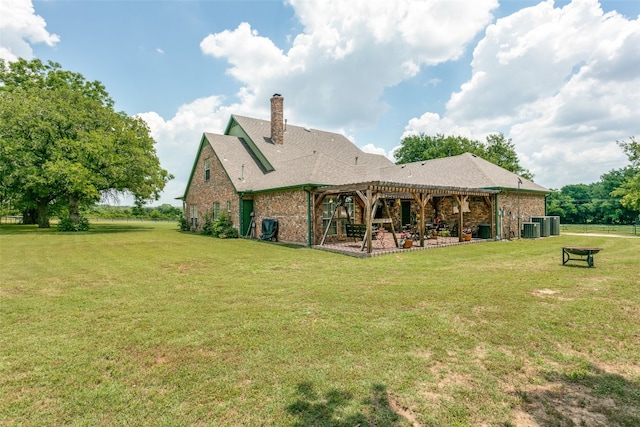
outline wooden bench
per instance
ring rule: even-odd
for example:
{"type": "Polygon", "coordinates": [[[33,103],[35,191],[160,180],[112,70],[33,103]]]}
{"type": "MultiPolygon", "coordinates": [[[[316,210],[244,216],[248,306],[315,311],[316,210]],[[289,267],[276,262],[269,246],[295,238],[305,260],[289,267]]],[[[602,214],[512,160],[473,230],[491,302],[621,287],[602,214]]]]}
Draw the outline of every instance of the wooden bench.
{"type": "Polygon", "coordinates": [[[562,265],[565,265],[568,261],[573,260],[586,262],[589,268],[594,267],[594,255],[598,253],[603,248],[589,247],[575,247],[571,246],[562,248],[563,254],[563,261],[562,265]],[[571,257],[571,255],[575,255],[580,258],[571,257]]]}
{"type": "Polygon", "coordinates": [[[349,223],[347,224],[346,225],[346,233],[347,237],[361,240],[364,239],[366,232],[366,224],[353,224],[349,223]]]}

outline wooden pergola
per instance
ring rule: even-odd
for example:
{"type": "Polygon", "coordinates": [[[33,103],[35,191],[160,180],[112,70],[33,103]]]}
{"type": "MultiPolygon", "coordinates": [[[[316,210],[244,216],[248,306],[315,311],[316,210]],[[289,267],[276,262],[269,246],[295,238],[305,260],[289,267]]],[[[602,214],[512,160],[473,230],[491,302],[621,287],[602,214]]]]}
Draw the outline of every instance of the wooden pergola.
{"type": "MultiPolygon", "coordinates": [[[[424,248],[425,212],[427,204],[437,197],[452,197],[458,205],[458,238],[462,241],[463,210],[462,206],[467,203],[469,197],[482,197],[489,208],[490,216],[491,236],[495,236],[495,217],[496,195],[500,190],[489,190],[414,184],[399,183],[382,181],[372,181],[368,182],[320,187],[315,190],[315,208],[321,205],[326,196],[356,195],[364,209],[364,221],[366,225],[365,242],[368,254],[372,253],[372,228],[375,212],[374,208],[377,202],[382,198],[413,200],[418,204],[420,211],[418,228],[420,237],[420,246],[424,248]]],[[[392,234],[397,247],[396,233],[391,221],[392,234]]],[[[388,214],[388,207],[384,204],[388,214]]]]}

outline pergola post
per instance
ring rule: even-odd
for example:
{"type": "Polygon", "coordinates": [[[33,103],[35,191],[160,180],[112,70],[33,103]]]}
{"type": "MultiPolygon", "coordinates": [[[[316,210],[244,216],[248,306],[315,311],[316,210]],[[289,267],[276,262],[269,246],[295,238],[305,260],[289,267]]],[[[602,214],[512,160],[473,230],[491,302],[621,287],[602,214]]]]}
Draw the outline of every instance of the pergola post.
{"type": "Polygon", "coordinates": [[[372,253],[372,225],[373,207],[371,201],[372,197],[372,193],[371,188],[367,188],[366,193],[366,232],[367,240],[366,238],[367,253],[372,253]]]}
{"type": "Polygon", "coordinates": [[[453,195],[454,199],[458,205],[458,233],[459,241],[461,242],[464,240],[462,236],[463,222],[463,203],[464,197],[460,197],[459,195],[455,194],[453,195]]]}
{"type": "Polygon", "coordinates": [[[413,197],[418,204],[420,208],[420,219],[418,227],[419,227],[420,242],[420,246],[424,248],[424,241],[425,219],[425,211],[426,205],[432,198],[432,194],[418,193],[419,194],[413,193],[413,197]]]}

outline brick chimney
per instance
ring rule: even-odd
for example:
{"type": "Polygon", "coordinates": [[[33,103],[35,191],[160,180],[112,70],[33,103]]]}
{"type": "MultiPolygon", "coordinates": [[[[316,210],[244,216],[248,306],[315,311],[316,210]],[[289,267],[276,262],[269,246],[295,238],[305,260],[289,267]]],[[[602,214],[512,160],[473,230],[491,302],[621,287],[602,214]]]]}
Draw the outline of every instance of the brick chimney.
{"type": "Polygon", "coordinates": [[[277,93],[272,96],[271,101],[271,139],[273,143],[278,144],[283,144],[284,140],[283,101],[283,97],[277,93]]]}

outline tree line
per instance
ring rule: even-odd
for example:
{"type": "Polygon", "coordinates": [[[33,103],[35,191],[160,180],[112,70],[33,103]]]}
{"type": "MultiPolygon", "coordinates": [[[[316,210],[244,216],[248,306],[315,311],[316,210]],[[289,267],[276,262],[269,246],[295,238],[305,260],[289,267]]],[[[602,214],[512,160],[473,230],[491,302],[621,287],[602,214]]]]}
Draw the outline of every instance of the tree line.
{"type": "Polygon", "coordinates": [[[144,206],[140,205],[128,206],[118,206],[99,204],[85,208],[82,212],[84,216],[92,218],[109,219],[145,219],[156,220],[179,221],[183,214],[182,209],[169,204],[163,204],[159,206],[144,206]]]}
{"type": "Polygon", "coordinates": [[[614,170],[602,175],[600,181],[589,184],[579,184],[567,185],[558,190],[554,190],[547,198],[547,214],[561,216],[563,223],[574,224],[584,224],[588,223],[601,224],[631,224],[640,222],[640,145],[632,136],[628,142],[618,141],[618,143],[628,156],[631,164],[623,168],[614,170]]]}

